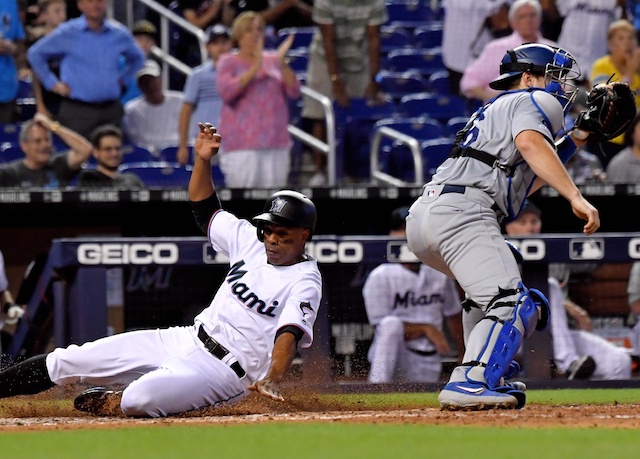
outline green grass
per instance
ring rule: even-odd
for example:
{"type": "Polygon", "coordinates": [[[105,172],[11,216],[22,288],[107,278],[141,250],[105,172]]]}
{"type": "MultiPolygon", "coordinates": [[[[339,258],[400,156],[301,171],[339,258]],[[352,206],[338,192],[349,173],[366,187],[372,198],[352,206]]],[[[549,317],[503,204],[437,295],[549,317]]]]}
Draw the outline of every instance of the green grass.
{"type": "MultiPolygon", "coordinates": [[[[634,429],[557,427],[551,428],[496,427],[396,424],[392,423],[366,424],[335,421],[323,423],[272,422],[240,425],[169,424],[160,420],[156,423],[134,426],[71,430],[0,431],[0,457],[27,459],[35,458],[50,459],[152,458],[156,459],[193,457],[265,459],[269,458],[302,457],[306,459],[377,458],[464,458],[481,459],[542,457],[546,459],[566,458],[595,459],[638,456],[638,431],[634,429]]],[[[527,391],[529,404],[560,405],[595,404],[637,404],[640,400],[640,391],[632,389],[561,389],[527,391]]],[[[396,409],[437,406],[436,393],[322,395],[317,397],[330,409],[338,404],[366,409],[396,409]]]]}

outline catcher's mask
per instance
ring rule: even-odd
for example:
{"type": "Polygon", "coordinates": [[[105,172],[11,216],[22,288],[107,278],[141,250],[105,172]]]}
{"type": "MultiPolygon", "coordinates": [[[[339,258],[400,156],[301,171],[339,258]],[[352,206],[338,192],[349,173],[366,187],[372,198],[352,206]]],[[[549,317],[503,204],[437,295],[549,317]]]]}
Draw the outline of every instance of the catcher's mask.
{"type": "Polygon", "coordinates": [[[282,190],[271,195],[265,203],[263,213],[256,216],[253,219],[257,227],[257,234],[258,238],[262,243],[264,240],[264,225],[266,221],[272,223],[282,226],[293,228],[306,228],[310,229],[310,235],[308,240],[311,240],[315,228],[317,217],[316,208],[313,202],[306,196],[298,192],[290,190],[282,190]]]}
{"type": "Polygon", "coordinates": [[[566,115],[577,94],[577,86],[574,81],[580,77],[580,70],[574,57],[563,49],[537,43],[528,43],[507,51],[500,64],[500,76],[489,84],[491,88],[497,90],[506,90],[525,72],[546,77],[547,81],[545,91],[551,94],[559,100],[566,115]]]}

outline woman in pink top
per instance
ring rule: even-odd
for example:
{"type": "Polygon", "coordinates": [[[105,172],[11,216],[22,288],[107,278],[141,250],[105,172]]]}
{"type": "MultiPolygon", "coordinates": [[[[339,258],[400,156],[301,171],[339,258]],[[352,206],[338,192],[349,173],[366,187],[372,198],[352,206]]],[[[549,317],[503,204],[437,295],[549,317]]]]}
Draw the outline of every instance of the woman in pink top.
{"type": "Polygon", "coordinates": [[[289,114],[287,98],[294,99],[300,97],[300,84],[291,68],[285,63],[285,54],[291,44],[293,35],[276,51],[263,51],[265,21],[257,12],[247,11],[237,17],[232,26],[232,39],[237,46],[237,51],[222,55],[218,63],[217,88],[223,102],[218,129],[222,139],[220,154],[220,165],[228,188],[281,188],[287,184],[290,167],[290,150],[292,142],[288,132],[289,114]]]}

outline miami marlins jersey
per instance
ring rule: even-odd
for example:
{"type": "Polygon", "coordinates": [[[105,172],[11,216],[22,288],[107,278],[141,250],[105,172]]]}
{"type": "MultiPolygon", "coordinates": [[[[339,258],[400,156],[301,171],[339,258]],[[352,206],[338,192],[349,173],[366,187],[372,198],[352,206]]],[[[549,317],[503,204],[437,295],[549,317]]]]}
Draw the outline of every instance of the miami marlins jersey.
{"type": "Polygon", "coordinates": [[[518,214],[535,178],[534,174],[515,146],[514,140],[522,131],[529,130],[540,132],[553,146],[555,135],[563,128],[564,118],[562,106],[554,96],[540,89],[531,89],[504,92],[476,112],[470,119],[466,127],[467,131],[459,145],[463,148],[468,147],[490,154],[496,158],[500,166],[512,167],[513,174],[501,167],[492,167],[477,159],[468,157],[447,158],[437,170],[432,179],[431,184],[444,184],[470,186],[484,191],[490,195],[505,215],[514,216],[518,214]]]}
{"type": "Polygon", "coordinates": [[[268,264],[264,244],[257,239],[256,229],[248,220],[240,219],[225,210],[218,210],[209,223],[208,237],[213,249],[229,257],[230,269],[224,281],[209,306],[194,318],[196,325],[202,324],[209,334],[233,354],[253,381],[265,376],[269,366],[276,332],[280,328],[289,324],[305,332],[299,344],[303,349],[309,347],[313,340],[313,326],[320,306],[322,291],[322,281],[316,260],[310,257],[305,261],[289,266],[276,266],[268,264]],[[268,354],[263,351],[269,349],[268,354]]]}
{"type": "MultiPolygon", "coordinates": [[[[442,330],[443,316],[453,316],[461,311],[460,299],[454,283],[450,278],[438,271],[423,265],[417,273],[408,269],[399,263],[384,263],[375,268],[369,275],[363,287],[363,296],[368,319],[371,325],[376,325],[386,316],[392,315],[396,316],[406,323],[425,324],[430,324],[442,330]]],[[[411,348],[423,351],[430,351],[435,349],[432,343],[424,336],[411,341],[411,348]]]]}

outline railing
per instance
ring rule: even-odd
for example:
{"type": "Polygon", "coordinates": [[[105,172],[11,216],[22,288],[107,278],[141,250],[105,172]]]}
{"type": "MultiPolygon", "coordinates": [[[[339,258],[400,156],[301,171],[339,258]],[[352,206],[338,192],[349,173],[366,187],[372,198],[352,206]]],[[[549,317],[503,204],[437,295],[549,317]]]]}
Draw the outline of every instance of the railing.
{"type": "Polygon", "coordinates": [[[383,126],[375,131],[371,144],[370,157],[370,172],[372,180],[378,180],[395,186],[402,187],[412,185],[419,185],[423,184],[423,163],[420,145],[417,139],[407,135],[389,127],[383,126]],[[379,164],[379,156],[380,142],[383,137],[388,137],[396,140],[408,146],[412,155],[415,171],[415,179],[413,183],[404,181],[388,174],[381,170],[379,164]]]}
{"type": "MultiPolygon", "coordinates": [[[[201,62],[205,61],[207,57],[205,42],[206,38],[203,30],[195,26],[154,0],[127,0],[126,17],[126,24],[130,30],[134,22],[134,2],[140,2],[160,16],[159,47],[152,48],[152,53],[170,66],[186,75],[190,75],[192,71],[190,67],[169,53],[169,43],[170,35],[169,26],[171,22],[197,38],[200,50],[201,62]]],[[[336,140],[335,117],[332,102],[329,98],[309,88],[303,86],[301,90],[303,94],[315,100],[322,105],[325,116],[327,139],[325,143],[293,125],[288,126],[289,133],[296,139],[322,152],[327,155],[327,179],[329,187],[337,185],[336,140]]],[[[168,68],[163,67],[163,88],[168,88],[169,77],[168,68]]]]}

